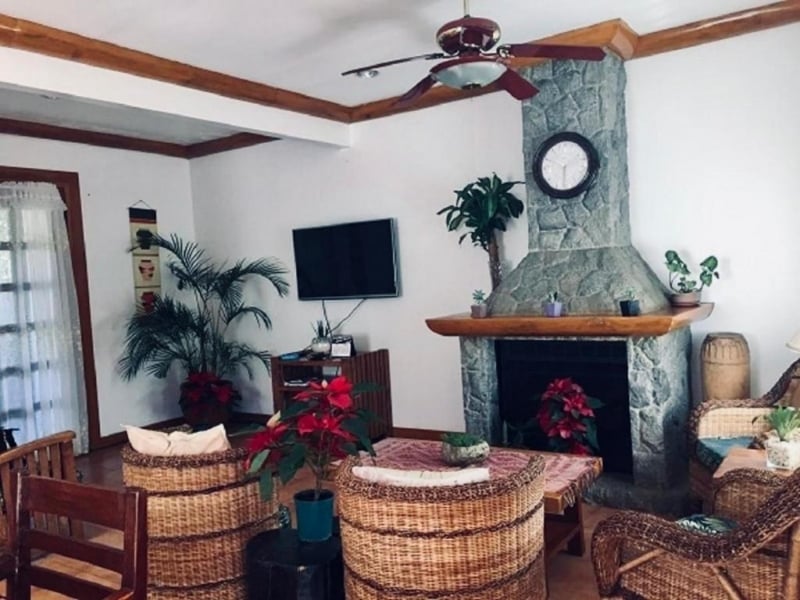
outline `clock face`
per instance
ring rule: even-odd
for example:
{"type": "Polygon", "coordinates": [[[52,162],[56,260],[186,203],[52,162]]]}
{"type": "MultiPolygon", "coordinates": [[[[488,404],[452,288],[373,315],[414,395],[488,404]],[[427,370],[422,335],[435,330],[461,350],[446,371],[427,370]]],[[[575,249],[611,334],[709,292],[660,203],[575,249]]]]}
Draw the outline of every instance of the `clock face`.
{"type": "Polygon", "coordinates": [[[587,190],[593,184],[599,165],[597,154],[590,141],[579,134],[572,132],[562,132],[547,139],[538,150],[533,166],[533,176],[540,188],[548,195],[559,198],[571,198],[587,190]]]}
{"type": "Polygon", "coordinates": [[[544,179],[551,187],[557,190],[568,190],[575,187],[585,179],[589,170],[589,157],[582,147],[571,141],[561,141],[550,148],[545,154],[542,161],[541,172],[544,179]]]}

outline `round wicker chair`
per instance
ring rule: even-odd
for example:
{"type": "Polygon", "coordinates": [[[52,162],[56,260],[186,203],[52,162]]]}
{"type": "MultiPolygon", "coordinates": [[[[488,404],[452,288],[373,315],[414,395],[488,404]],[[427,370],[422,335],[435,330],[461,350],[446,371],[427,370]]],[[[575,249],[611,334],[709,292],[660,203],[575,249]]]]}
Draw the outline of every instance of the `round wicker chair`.
{"type": "Polygon", "coordinates": [[[337,474],[337,497],[345,571],[345,587],[347,600],[427,600],[534,600],[546,598],[544,574],[543,496],[544,460],[535,456],[524,469],[513,477],[485,482],[447,487],[402,487],[366,481],[355,476],[352,470],[357,461],[350,457],[337,474]]]}
{"type": "Polygon", "coordinates": [[[123,477],[125,485],[144,488],[148,493],[148,599],[242,600],[246,597],[243,552],[247,541],[258,532],[277,527],[278,501],[263,502],[260,498],[257,479],[246,478],[243,463],[247,453],[244,448],[191,456],[151,456],[136,452],[128,445],[122,449],[123,477]]]}
{"type": "Polygon", "coordinates": [[[742,469],[728,472],[713,486],[714,514],[741,519],[737,527],[726,534],[710,535],[687,530],[674,523],[655,516],[627,511],[620,512],[598,524],[592,537],[592,556],[600,597],[645,600],[701,599],[714,600],[800,600],[800,469],[786,479],[762,470],[742,469]]]}

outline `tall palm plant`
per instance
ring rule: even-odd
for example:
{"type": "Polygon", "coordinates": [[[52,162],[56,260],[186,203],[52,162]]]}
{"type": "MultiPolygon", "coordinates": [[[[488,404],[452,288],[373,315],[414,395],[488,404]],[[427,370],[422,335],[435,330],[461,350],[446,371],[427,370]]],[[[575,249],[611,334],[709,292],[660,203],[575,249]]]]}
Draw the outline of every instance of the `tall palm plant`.
{"type": "Polygon", "coordinates": [[[494,172],[492,177],[482,177],[468,184],[462,190],[456,190],[456,202],[439,210],[436,214],[445,214],[448,231],[454,231],[463,226],[470,230],[459,237],[459,245],[468,235],[474,246],[479,246],[488,253],[491,281],[493,290],[499,286],[501,279],[501,265],[499,248],[496,231],[506,231],[506,223],[509,219],[518,217],[523,212],[524,204],[510,190],[516,185],[525,182],[517,181],[504,182],[494,172]]]}
{"type": "Polygon", "coordinates": [[[228,329],[242,318],[249,317],[266,329],[271,328],[271,321],[264,309],[244,303],[243,286],[249,278],[261,278],[271,283],[281,297],[288,293],[288,284],[284,277],[287,271],[275,258],[263,258],[251,261],[239,260],[230,266],[213,264],[195,242],[186,242],[174,234],[168,239],[158,236],[149,239],[150,244],[163,248],[173,255],[167,267],[177,281],[177,288],[193,295],[193,303],[186,303],[166,295],[158,297],[148,311],[138,311],[128,319],[124,353],[119,362],[122,377],[129,380],[142,371],[163,379],[175,361],[188,374],[190,383],[193,375],[216,376],[217,380],[232,375],[242,367],[252,379],[252,363],[261,363],[268,369],[269,351],[255,349],[248,344],[231,339],[228,329]]]}

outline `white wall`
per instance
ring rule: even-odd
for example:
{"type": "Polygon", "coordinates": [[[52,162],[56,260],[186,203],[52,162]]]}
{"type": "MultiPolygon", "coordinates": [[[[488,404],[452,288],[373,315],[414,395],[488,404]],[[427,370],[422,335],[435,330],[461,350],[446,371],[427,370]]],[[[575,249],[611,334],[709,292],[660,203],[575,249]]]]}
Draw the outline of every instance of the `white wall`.
{"type": "MultiPolygon", "coordinates": [[[[486,252],[467,244],[459,246],[457,233],[448,233],[437,210],[455,200],[453,190],[494,170],[504,179],[523,177],[519,103],[498,94],[353,126],[353,147],[340,150],[300,142],[282,141],[192,161],[191,172],[198,240],[216,254],[230,258],[276,256],[293,269],[292,228],[391,216],[397,220],[402,293],[398,299],[368,299],[341,331],[355,335],[358,350],[387,347],[390,352],[394,422],[399,426],[439,429],[463,428],[458,339],[436,336],[425,327],[425,318],[468,310],[474,288],[490,289],[486,252]]],[[[320,302],[298,302],[293,272],[290,298],[280,299],[272,292],[265,297],[267,309],[275,324],[271,333],[253,333],[253,341],[278,353],[304,348],[312,338],[311,321],[321,317],[320,302]]],[[[255,398],[244,409],[269,413],[272,409],[270,381],[262,371],[254,383],[255,398]]],[[[506,252],[515,264],[526,253],[526,227],[524,217],[513,226],[506,252]]],[[[355,305],[354,301],[328,302],[331,321],[338,321],[355,305]]]]}
{"type": "MultiPolygon", "coordinates": [[[[495,169],[502,177],[523,178],[520,111],[518,103],[498,94],[353,126],[353,148],[338,150],[297,142],[278,142],[191,162],[197,238],[218,254],[230,257],[275,255],[292,267],[291,228],[379,217],[397,218],[403,293],[399,299],[367,301],[343,330],[368,340],[369,347],[390,349],[394,419],[397,426],[452,430],[463,426],[458,340],[434,335],[423,325],[426,317],[466,311],[472,288],[489,288],[485,253],[469,246],[458,247],[456,234],[448,233],[436,211],[453,200],[452,190],[495,169]]],[[[800,328],[800,283],[794,263],[800,252],[797,230],[800,219],[800,110],[796,107],[800,91],[800,24],[628,63],[628,107],[632,226],[634,242],[658,274],[664,275],[663,252],[674,247],[695,264],[711,252],[720,257],[722,278],[704,296],[717,304],[713,316],[693,328],[696,350],[707,332],[731,330],[746,334],[753,354],[753,393],[762,393],[794,357],[783,345],[794,330],[800,328]]],[[[311,338],[310,322],[321,315],[319,303],[298,303],[294,289],[288,299],[265,298],[276,327],[268,334],[253,334],[252,340],[279,353],[302,348],[311,338]]],[[[506,235],[506,255],[514,264],[526,253],[525,215],[506,235]]],[[[260,373],[246,410],[268,412],[272,409],[268,378],[260,373]]],[[[354,302],[330,302],[332,318],[344,316],[354,302]]]]}
{"type": "Polygon", "coordinates": [[[160,231],[178,233],[190,239],[194,236],[188,161],[148,154],[4,135],[0,135],[0,165],[75,172],[79,173],[89,284],[89,288],[101,429],[101,436],[120,431],[120,424],[145,425],[180,415],[175,382],[170,384],[142,375],[132,382],[124,382],[117,373],[116,362],[121,353],[126,319],[134,308],[133,274],[131,257],[128,253],[130,238],[127,207],[142,199],[157,211],[160,231]]]}
{"type": "Polygon", "coordinates": [[[663,252],[671,247],[695,264],[713,252],[720,260],[721,279],[704,292],[704,299],[717,303],[711,317],[693,327],[695,357],[705,334],[712,331],[735,331],[745,334],[752,352],[752,393],[764,394],[791,361],[799,357],[785,348],[785,343],[800,326],[800,279],[797,265],[800,255],[800,89],[800,24],[793,25],[628,63],[628,122],[633,242],[659,274],[664,274],[663,252]]]}

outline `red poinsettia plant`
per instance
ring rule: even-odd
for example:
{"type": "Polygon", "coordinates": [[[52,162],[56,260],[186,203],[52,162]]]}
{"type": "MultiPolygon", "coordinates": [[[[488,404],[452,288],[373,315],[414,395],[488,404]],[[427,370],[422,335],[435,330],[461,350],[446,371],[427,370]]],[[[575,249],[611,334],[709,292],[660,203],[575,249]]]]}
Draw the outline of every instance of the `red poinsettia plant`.
{"type": "MultiPolygon", "coordinates": [[[[261,473],[261,495],[266,498],[271,496],[273,475],[276,470],[283,484],[290,481],[301,467],[307,465],[315,476],[314,498],[319,499],[323,481],[331,477],[334,462],[349,455],[358,455],[360,446],[374,457],[374,452],[368,436],[367,424],[371,417],[370,412],[355,407],[353,397],[357,390],[346,377],[340,376],[328,381],[310,382],[308,388],[296,395],[293,402],[277,413],[268,421],[266,429],[253,435],[248,442],[248,455],[245,466],[249,474],[261,473]]],[[[366,391],[371,387],[367,384],[359,386],[358,391],[366,391]]]]}
{"type": "Polygon", "coordinates": [[[558,451],[584,455],[592,455],[600,449],[597,440],[595,409],[604,405],[598,399],[587,396],[582,387],[569,378],[557,378],[550,382],[541,397],[541,402],[536,417],[539,425],[548,437],[548,443],[551,448],[558,451]]]}
{"type": "Polygon", "coordinates": [[[189,374],[180,387],[180,394],[179,403],[189,422],[199,422],[208,416],[209,412],[219,409],[220,413],[227,414],[232,406],[236,405],[241,399],[240,393],[233,387],[233,383],[229,380],[223,379],[211,372],[194,372],[189,374]]]}

